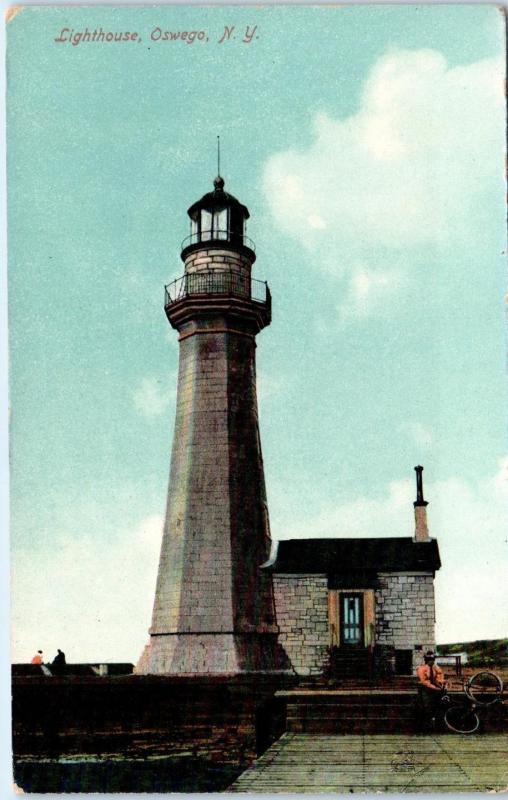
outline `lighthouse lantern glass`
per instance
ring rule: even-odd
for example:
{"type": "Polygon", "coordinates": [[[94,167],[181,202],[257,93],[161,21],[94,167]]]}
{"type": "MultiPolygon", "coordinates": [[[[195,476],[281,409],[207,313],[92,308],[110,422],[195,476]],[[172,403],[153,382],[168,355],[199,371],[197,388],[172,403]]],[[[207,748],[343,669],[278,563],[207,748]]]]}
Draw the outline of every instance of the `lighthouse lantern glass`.
{"type": "Polygon", "coordinates": [[[244,229],[244,218],[242,214],[239,209],[232,209],[231,211],[230,230],[233,237],[241,237],[241,240],[243,240],[244,229]]]}
{"type": "Polygon", "coordinates": [[[209,241],[212,237],[212,215],[210,211],[202,208],[201,215],[201,241],[209,241]]]}
{"type": "Polygon", "coordinates": [[[185,247],[189,244],[194,245],[199,243],[216,241],[233,243],[238,246],[245,244],[245,235],[246,220],[248,216],[248,210],[244,207],[233,197],[228,195],[221,188],[206,195],[197,203],[189,209],[190,225],[190,235],[186,241],[185,247]]]}
{"type": "MultiPolygon", "coordinates": [[[[217,240],[228,240],[228,207],[215,209],[214,208],[213,212],[207,209],[202,209],[201,212],[199,237],[201,241],[208,241],[212,239],[217,240]]],[[[198,234],[197,223],[196,228],[192,233],[198,234]]]]}
{"type": "Polygon", "coordinates": [[[215,238],[222,240],[226,240],[228,237],[228,208],[223,208],[221,209],[216,209],[214,212],[214,228],[215,238]]]}

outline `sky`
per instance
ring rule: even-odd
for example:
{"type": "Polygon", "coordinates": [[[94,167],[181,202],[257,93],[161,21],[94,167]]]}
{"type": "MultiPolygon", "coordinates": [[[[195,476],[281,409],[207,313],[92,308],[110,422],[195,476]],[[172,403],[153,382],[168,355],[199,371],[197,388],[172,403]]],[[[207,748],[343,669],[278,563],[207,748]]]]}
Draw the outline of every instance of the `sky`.
{"type": "Polygon", "coordinates": [[[60,646],[69,661],[136,661],[148,637],[164,512],[175,409],[178,344],[163,312],[164,285],[183,273],[179,243],[188,234],[187,208],[211,188],[216,172],[216,136],[220,134],[225,187],[250,209],[248,234],[256,243],[255,277],[270,282],[274,322],[258,336],[257,360],[261,434],[273,538],[413,535],[414,465],[423,464],[430,533],[438,539],[443,566],[436,579],[438,643],[508,636],[508,592],[505,310],[506,272],[503,65],[503,17],[495,6],[223,7],[27,7],[8,23],[8,197],[11,449],[12,660],[29,661],[37,648],[50,660],[60,646]],[[137,40],[118,43],[58,42],[62,29],[83,30],[138,32],[137,40]],[[159,39],[159,31],[204,31],[192,41],[159,39]],[[220,44],[226,26],[235,30],[220,44]]]}

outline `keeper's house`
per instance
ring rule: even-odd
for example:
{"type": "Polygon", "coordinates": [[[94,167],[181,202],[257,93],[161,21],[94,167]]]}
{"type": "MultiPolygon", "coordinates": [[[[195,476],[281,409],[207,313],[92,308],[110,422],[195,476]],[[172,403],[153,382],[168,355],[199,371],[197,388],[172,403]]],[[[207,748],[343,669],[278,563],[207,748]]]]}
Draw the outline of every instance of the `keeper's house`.
{"type": "Polygon", "coordinates": [[[426,502],[423,498],[422,467],[417,467],[417,499],[414,504],[416,527],[414,537],[381,538],[295,539],[280,541],[272,558],[263,567],[272,573],[280,645],[284,647],[295,671],[301,675],[318,675],[326,668],[331,647],[336,670],[342,675],[359,676],[371,673],[411,674],[422,659],[422,651],[435,648],[435,621],[434,576],[441,565],[437,541],[429,538],[426,517],[426,502]]]}

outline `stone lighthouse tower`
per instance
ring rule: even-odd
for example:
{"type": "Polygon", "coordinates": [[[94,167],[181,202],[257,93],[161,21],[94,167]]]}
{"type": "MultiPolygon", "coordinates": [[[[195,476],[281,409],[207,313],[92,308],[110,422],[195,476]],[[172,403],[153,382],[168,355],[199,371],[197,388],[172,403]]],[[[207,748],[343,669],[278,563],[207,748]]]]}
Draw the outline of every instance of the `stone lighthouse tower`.
{"type": "Polygon", "coordinates": [[[254,244],[244,235],[248,209],[224,189],[224,180],[218,175],[213,189],[189,208],[190,234],[183,244],[184,275],[166,287],[165,310],[169,321],[179,334],[179,368],[176,417],[166,515],[149,642],[137,666],[137,673],[182,674],[233,674],[281,669],[271,577],[258,567],[268,558],[271,544],[258,423],[255,361],[256,335],[271,321],[271,298],[267,284],[253,279],[251,273],[255,259],[254,244]]]}

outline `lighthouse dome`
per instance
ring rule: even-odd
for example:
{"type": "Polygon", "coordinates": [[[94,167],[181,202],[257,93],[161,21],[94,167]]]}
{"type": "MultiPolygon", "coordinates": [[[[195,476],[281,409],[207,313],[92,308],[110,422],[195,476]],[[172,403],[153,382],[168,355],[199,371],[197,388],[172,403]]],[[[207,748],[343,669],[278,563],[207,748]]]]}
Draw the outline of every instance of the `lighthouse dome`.
{"type": "Polygon", "coordinates": [[[190,235],[182,242],[182,260],[193,250],[197,249],[205,242],[207,247],[214,245],[224,247],[228,242],[237,250],[248,249],[254,256],[254,243],[245,236],[246,221],[250,215],[247,207],[238,201],[236,197],[224,190],[224,179],[219,175],[215,178],[213,190],[205,194],[187,210],[191,226],[190,235]]]}
{"type": "Polygon", "coordinates": [[[214,190],[203,195],[201,199],[194,203],[188,210],[188,214],[191,220],[196,218],[203,209],[214,209],[227,206],[238,211],[244,219],[248,219],[250,215],[247,207],[242,204],[231,194],[224,191],[225,180],[219,175],[214,180],[214,190]]]}

